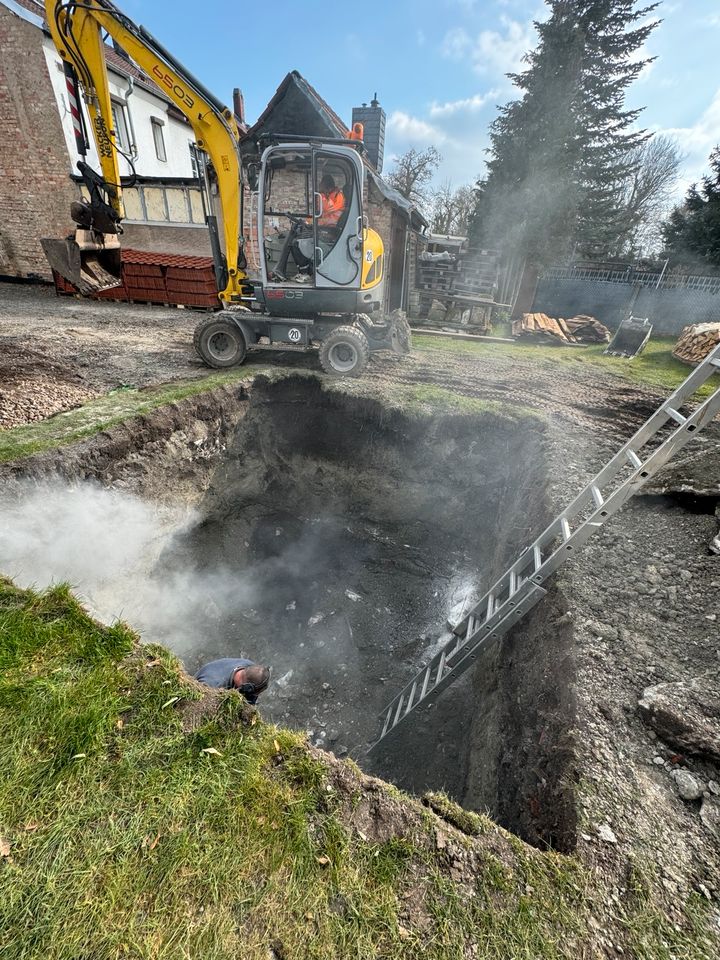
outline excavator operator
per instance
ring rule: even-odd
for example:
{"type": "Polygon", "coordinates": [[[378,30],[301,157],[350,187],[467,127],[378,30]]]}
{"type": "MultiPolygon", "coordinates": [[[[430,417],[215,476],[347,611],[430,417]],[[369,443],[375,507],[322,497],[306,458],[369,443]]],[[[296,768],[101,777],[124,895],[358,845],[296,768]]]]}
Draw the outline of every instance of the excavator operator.
{"type": "Polygon", "coordinates": [[[337,188],[333,177],[329,174],[324,174],[320,182],[320,192],[322,200],[322,212],[318,219],[318,227],[333,227],[337,225],[345,208],[345,197],[343,191],[337,188]]]}

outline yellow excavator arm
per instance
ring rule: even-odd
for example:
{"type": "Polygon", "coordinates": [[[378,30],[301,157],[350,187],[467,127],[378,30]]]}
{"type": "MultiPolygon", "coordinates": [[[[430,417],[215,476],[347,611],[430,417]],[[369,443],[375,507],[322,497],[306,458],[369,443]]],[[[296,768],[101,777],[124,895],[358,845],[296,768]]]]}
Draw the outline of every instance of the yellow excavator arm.
{"type": "Polygon", "coordinates": [[[102,176],[110,205],[119,220],[124,216],[117,133],[114,129],[103,34],[108,33],[188,119],[195,134],[197,144],[210,158],[217,180],[225,253],[225,263],[216,265],[225,284],[218,294],[225,303],[240,299],[243,284],[247,278],[242,250],[241,221],[241,167],[238,149],[239,131],[232,111],[221,103],[142,27],[137,25],[108,0],[83,0],[82,4],[69,0],[45,0],[48,25],[61,58],[72,66],[81,85],[102,170],[102,176]]]}

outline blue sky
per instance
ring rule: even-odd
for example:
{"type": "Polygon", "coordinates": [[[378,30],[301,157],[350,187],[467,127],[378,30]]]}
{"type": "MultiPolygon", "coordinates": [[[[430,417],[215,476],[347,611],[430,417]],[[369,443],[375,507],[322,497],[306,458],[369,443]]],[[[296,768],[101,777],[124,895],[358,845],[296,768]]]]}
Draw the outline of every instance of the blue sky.
{"type": "MultiPolygon", "coordinates": [[[[532,21],[545,15],[543,0],[388,0],[383,4],[356,4],[311,0],[258,4],[220,0],[119,0],[120,7],[152,32],[220,97],[229,102],[234,85],[244,90],[247,118],[254,121],[288,70],[297,68],[349,124],[352,106],[371,99],[376,90],[387,115],[386,171],[392,155],[433,142],[444,158],[438,177],[455,185],[473,181],[482,170],[488,128],[498,105],[513,97],[513,89],[504,73],[519,69],[522,54],[536,42],[532,21]]],[[[648,40],[646,54],[658,57],[631,89],[628,105],[647,107],[641,118],[642,126],[676,135],[685,154],[681,189],[704,173],[709,152],[720,140],[720,0],[663,0],[655,15],[664,19],[648,40]]]]}

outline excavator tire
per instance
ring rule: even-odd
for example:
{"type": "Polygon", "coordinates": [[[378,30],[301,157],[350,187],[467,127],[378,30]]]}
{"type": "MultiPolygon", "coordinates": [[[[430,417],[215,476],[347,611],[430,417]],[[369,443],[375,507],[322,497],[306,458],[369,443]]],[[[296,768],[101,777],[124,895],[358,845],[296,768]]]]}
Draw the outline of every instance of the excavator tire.
{"type": "Polygon", "coordinates": [[[370,351],[368,341],[364,333],[355,326],[338,326],[322,341],[319,352],[320,364],[325,372],[334,376],[357,377],[361,376],[369,360],[370,351]]]}
{"type": "Polygon", "coordinates": [[[196,351],[206,365],[213,368],[220,369],[230,367],[241,364],[245,359],[247,351],[246,339],[240,329],[232,321],[221,318],[212,317],[199,323],[194,332],[194,346],[196,351]]]}

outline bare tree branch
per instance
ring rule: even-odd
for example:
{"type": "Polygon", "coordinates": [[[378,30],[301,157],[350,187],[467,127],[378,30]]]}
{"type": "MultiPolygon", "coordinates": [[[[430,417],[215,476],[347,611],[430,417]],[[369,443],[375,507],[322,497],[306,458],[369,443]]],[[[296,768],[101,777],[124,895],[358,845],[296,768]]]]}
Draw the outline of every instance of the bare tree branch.
{"type": "Polygon", "coordinates": [[[434,146],[430,146],[423,151],[418,151],[413,148],[395,160],[394,166],[387,178],[389,184],[419,208],[423,208],[427,203],[429,182],[440,163],[442,158],[434,146]]]}

